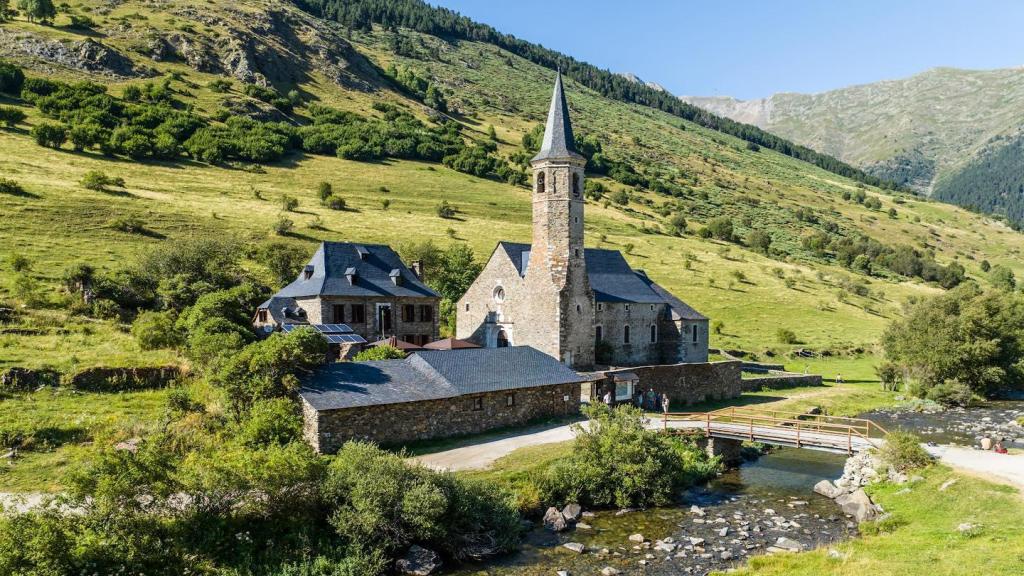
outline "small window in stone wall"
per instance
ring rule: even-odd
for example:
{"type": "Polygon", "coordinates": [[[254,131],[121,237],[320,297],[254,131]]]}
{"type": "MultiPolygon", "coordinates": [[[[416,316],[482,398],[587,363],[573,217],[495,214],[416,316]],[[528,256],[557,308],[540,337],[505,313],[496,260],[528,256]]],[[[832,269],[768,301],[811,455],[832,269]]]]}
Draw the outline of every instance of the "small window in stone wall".
{"type": "Polygon", "coordinates": [[[403,305],[403,316],[402,320],[405,322],[415,322],[415,306],[411,304],[403,305]]]}
{"type": "Polygon", "coordinates": [[[650,342],[652,343],[656,343],[657,341],[657,326],[652,324],[650,327],[650,342]]]}
{"type": "Polygon", "coordinates": [[[483,397],[478,397],[473,399],[472,408],[473,411],[481,411],[483,408],[483,397]]]}
{"type": "Polygon", "coordinates": [[[699,339],[698,325],[693,325],[692,328],[692,342],[694,343],[698,343],[699,339]]]}
{"type": "Polygon", "coordinates": [[[419,309],[420,311],[420,322],[433,322],[433,307],[430,305],[420,305],[419,309]]]}
{"type": "Polygon", "coordinates": [[[625,304],[624,307],[625,311],[628,312],[630,311],[630,304],[625,304]]]}
{"type": "Polygon", "coordinates": [[[545,177],[545,172],[538,172],[536,180],[537,192],[539,194],[544,194],[546,186],[545,177]]]}
{"type": "Polygon", "coordinates": [[[623,333],[623,343],[625,344],[629,344],[630,342],[630,328],[627,324],[627,326],[624,326],[623,333]]]}
{"type": "Polygon", "coordinates": [[[516,404],[515,403],[514,393],[508,393],[510,394],[506,394],[506,407],[512,407],[516,404]]]}
{"type": "Polygon", "coordinates": [[[366,323],[365,305],[361,304],[353,304],[352,307],[352,316],[351,321],[357,324],[366,323]]]}
{"type": "Polygon", "coordinates": [[[470,309],[470,305],[471,304],[467,303],[465,305],[465,311],[467,311],[467,313],[470,309]]]}

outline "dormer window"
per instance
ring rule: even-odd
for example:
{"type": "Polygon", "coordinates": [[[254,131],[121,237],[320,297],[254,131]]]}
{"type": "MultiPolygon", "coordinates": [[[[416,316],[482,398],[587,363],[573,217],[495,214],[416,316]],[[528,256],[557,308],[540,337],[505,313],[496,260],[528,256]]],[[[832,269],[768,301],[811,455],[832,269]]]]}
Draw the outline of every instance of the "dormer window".
{"type": "Polygon", "coordinates": [[[345,274],[346,278],[350,285],[354,285],[357,278],[357,273],[355,267],[350,267],[346,269],[345,274]]]}
{"type": "Polygon", "coordinates": [[[303,279],[307,280],[311,279],[314,273],[314,265],[308,265],[304,267],[303,274],[303,279]]]}
{"type": "Polygon", "coordinates": [[[366,260],[369,255],[369,251],[365,247],[360,245],[355,247],[360,260],[366,260]]]}
{"type": "Polygon", "coordinates": [[[398,286],[402,286],[402,277],[400,269],[393,269],[389,275],[394,285],[398,286]]]}
{"type": "Polygon", "coordinates": [[[257,318],[258,322],[266,322],[267,320],[267,310],[265,309],[260,309],[257,313],[257,318]]]}
{"type": "Polygon", "coordinates": [[[544,194],[546,189],[545,174],[544,172],[537,172],[536,182],[537,192],[539,194],[544,194]]]}

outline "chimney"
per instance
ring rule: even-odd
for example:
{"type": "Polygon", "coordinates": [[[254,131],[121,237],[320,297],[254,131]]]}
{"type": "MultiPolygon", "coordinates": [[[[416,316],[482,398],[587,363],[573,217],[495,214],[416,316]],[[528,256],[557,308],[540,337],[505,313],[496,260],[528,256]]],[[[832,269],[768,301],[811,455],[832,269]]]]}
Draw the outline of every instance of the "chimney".
{"type": "Polygon", "coordinates": [[[354,285],[357,277],[356,268],[354,267],[350,267],[345,270],[345,275],[350,285],[354,285]]]}
{"type": "Polygon", "coordinates": [[[400,286],[402,283],[402,277],[400,269],[393,269],[390,273],[390,277],[392,281],[396,286],[400,286]]]}
{"type": "Polygon", "coordinates": [[[410,268],[414,275],[420,280],[424,280],[423,273],[423,268],[421,260],[417,260],[412,262],[410,268]]]}

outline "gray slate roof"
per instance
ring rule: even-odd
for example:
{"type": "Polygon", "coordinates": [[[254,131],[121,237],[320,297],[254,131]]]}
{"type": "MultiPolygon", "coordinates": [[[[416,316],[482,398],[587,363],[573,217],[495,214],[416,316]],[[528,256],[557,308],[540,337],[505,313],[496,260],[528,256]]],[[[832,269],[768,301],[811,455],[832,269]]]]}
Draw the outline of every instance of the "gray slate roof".
{"type": "Polygon", "coordinates": [[[293,298],[274,296],[269,299],[258,306],[259,309],[267,309],[271,319],[278,325],[289,323],[306,323],[305,314],[303,310],[293,298]]]}
{"type": "Polygon", "coordinates": [[[535,161],[553,158],[561,159],[568,158],[578,158],[582,157],[575,148],[575,142],[570,119],[568,107],[563,88],[560,70],[556,78],[541,148],[539,153],[531,160],[535,161]]]}
{"type": "Polygon", "coordinates": [[[323,367],[304,382],[299,395],[318,411],[451,398],[476,393],[524,389],[549,385],[586,382],[590,380],[531,346],[485,348],[416,352],[405,359],[357,363],[353,362],[336,363],[323,367]]]}
{"type": "MultiPolygon", "coordinates": [[[[669,305],[674,320],[682,319],[703,320],[707,319],[693,308],[651,280],[644,274],[633,269],[619,251],[605,249],[585,248],[584,255],[589,280],[597,302],[648,303],[665,303],[669,305]]],[[[525,275],[530,259],[531,245],[522,243],[500,242],[498,247],[505,251],[521,276],[525,275]]]]}
{"type": "Polygon", "coordinates": [[[428,287],[407,267],[390,247],[383,245],[330,242],[323,242],[306,266],[312,266],[313,274],[309,279],[305,279],[305,271],[294,281],[274,295],[278,298],[297,298],[323,296],[346,296],[365,297],[382,296],[405,297],[440,297],[437,293],[428,287]],[[350,283],[345,273],[355,270],[355,282],[350,283]],[[393,272],[400,277],[400,284],[396,285],[392,279],[393,272]]]}

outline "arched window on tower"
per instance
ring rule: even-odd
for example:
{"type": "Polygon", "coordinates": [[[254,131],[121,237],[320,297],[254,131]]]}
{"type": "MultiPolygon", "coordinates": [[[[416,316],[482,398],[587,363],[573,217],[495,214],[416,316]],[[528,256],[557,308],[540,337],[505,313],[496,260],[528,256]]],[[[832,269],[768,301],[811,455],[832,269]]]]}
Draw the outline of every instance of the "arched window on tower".
{"type": "Polygon", "coordinates": [[[574,172],[572,175],[572,191],[575,198],[579,198],[581,193],[580,186],[580,181],[579,174],[574,172]]]}
{"type": "Polygon", "coordinates": [[[511,346],[506,333],[503,329],[498,332],[496,340],[496,347],[501,348],[511,346]]]}
{"type": "Polygon", "coordinates": [[[546,186],[545,185],[545,172],[538,172],[536,179],[536,186],[538,194],[544,194],[546,186]]]}

